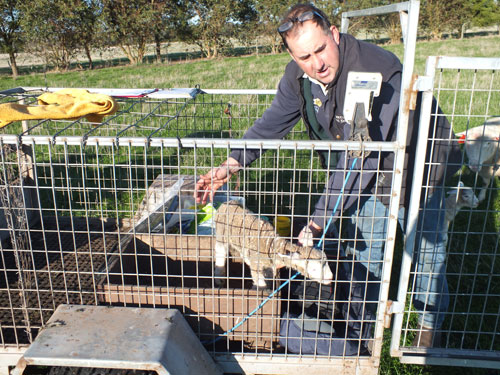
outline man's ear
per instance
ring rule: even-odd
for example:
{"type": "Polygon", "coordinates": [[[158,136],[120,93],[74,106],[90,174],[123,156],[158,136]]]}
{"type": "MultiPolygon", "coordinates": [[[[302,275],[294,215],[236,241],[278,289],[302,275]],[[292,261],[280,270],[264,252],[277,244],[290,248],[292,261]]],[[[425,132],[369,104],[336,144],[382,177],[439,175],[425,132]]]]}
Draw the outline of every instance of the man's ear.
{"type": "Polygon", "coordinates": [[[297,61],[290,49],[287,47],[286,49],[289,54],[294,61],[297,61]]]}
{"type": "Polygon", "coordinates": [[[340,41],[340,33],[336,26],[334,25],[333,24],[330,28],[330,30],[332,33],[333,38],[336,44],[339,45],[340,41]]]}

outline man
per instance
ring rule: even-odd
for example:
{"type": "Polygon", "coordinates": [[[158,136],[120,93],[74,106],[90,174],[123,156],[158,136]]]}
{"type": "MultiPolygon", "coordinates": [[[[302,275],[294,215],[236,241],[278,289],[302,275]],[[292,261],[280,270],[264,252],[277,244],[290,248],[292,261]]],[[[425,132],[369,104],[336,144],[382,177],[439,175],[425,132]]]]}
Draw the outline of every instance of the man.
{"type": "MultiPolygon", "coordinates": [[[[372,119],[368,125],[369,135],[373,141],[390,141],[395,139],[401,84],[402,67],[400,61],[391,53],[377,46],[357,40],[348,34],[340,34],[337,28],[330,24],[324,13],[310,4],[297,4],[291,8],[278,29],[292,60],[287,66],[272,104],[245,134],[243,139],[281,139],[290,131],[299,120],[303,119],[311,139],[348,140],[351,132],[351,125],[343,118],[344,100],[348,72],[381,72],[382,83],[380,95],[373,100],[372,119]],[[306,109],[312,100],[314,111],[306,109]]],[[[369,244],[356,241],[353,250],[357,259],[369,270],[371,278],[380,280],[384,247],[388,222],[388,209],[391,190],[394,155],[371,154],[353,166],[354,160],[341,151],[335,168],[328,156],[320,155],[325,168],[331,171],[327,188],[317,203],[311,219],[298,236],[299,243],[310,244],[312,239],[321,235],[330,217],[338,218],[341,211],[352,215],[352,225],[348,228],[349,238],[365,239],[369,244]],[[336,205],[345,177],[345,166],[354,170],[353,175],[347,180],[341,205],[336,205]],[[385,173],[385,179],[377,171],[385,173]]],[[[447,286],[444,274],[444,215],[428,215],[432,220],[424,219],[422,234],[417,245],[421,250],[417,263],[416,287],[422,293],[415,296],[415,306],[422,312],[420,322],[423,332],[418,338],[416,345],[431,346],[439,340],[434,330],[439,329],[448,306],[447,286]]],[[[227,160],[219,167],[213,169],[198,181],[195,194],[198,202],[204,202],[234,174],[260,157],[259,150],[233,150],[227,160]]],[[[445,167],[450,151],[449,146],[444,145],[436,150],[432,158],[440,164],[432,174],[436,187],[445,177],[445,172],[450,175],[457,171],[451,167],[445,167]]],[[[418,113],[414,113],[410,121],[407,155],[415,151],[416,135],[413,119],[418,119],[418,113]]],[[[438,188],[427,201],[425,209],[440,210],[442,206],[442,193],[438,188]]],[[[405,171],[402,196],[402,208],[409,197],[409,185],[412,171],[411,160],[405,171]]],[[[435,121],[438,134],[450,134],[450,125],[442,115],[435,121]]],[[[401,222],[405,213],[401,207],[399,218],[401,222]]],[[[459,151],[453,149],[453,155],[460,157],[459,151]]]]}

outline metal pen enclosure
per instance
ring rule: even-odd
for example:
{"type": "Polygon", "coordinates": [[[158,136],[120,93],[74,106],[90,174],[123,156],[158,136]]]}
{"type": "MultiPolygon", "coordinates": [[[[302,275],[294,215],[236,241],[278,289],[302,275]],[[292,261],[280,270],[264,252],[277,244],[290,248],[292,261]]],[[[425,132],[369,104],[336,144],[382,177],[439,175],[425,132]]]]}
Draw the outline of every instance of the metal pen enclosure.
{"type": "MultiPolygon", "coordinates": [[[[460,171],[452,178],[438,186],[429,179],[423,180],[424,171],[432,167],[429,157],[439,146],[440,142],[474,142],[467,139],[467,135],[489,119],[497,117],[500,112],[500,58],[431,57],[427,58],[425,75],[418,78],[415,85],[417,90],[422,92],[422,105],[416,160],[426,160],[416,168],[411,200],[408,214],[407,241],[402,261],[398,296],[392,307],[395,314],[391,353],[401,357],[401,361],[411,363],[500,368],[500,288],[500,265],[499,261],[500,241],[500,217],[499,180],[494,177],[486,186],[481,177],[468,167],[469,159],[464,147],[458,164],[460,171]],[[423,295],[428,302],[435,293],[430,291],[430,284],[415,285],[415,275],[426,271],[415,266],[415,256],[419,250],[414,239],[426,234],[418,219],[436,213],[423,210],[419,202],[429,196],[431,191],[437,189],[447,193],[461,183],[473,189],[478,198],[485,191],[485,197],[477,207],[466,206],[456,212],[445,203],[445,208],[454,215],[448,224],[446,255],[442,271],[448,283],[441,283],[439,294],[443,323],[434,333],[441,341],[440,345],[432,348],[421,348],[412,346],[412,339],[426,329],[417,324],[415,310],[412,301],[417,294],[423,295]],[[428,127],[430,115],[446,116],[451,123],[454,131],[463,135],[461,140],[451,133],[444,137],[428,133],[428,127]],[[433,96],[442,111],[441,115],[431,106],[433,96]]],[[[485,160],[484,168],[492,168],[493,174],[498,168],[498,161],[485,160]]],[[[492,143],[498,153],[500,131],[498,131],[492,143]]],[[[482,152],[486,152],[486,139],[483,143],[476,142],[482,152]]],[[[439,251],[433,248],[425,250],[436,254],[436,263],[439,251]]],[[[455,206],[454,198],[451,194],[451,205],[455,206]]]]}
{"type": "MultiPolygon", "coordinates": [[[[262,156],[235,178],[217,196],[218,200],[239,199],[258,216],[273,223],[278,216],[290,219],[290,231],[283,236],[294,240],[323,192],[331,170],[322,169],[316,150],[333,154],[342,150],[370,150],[372,155],[395,154],[394,172],[402,171],[409,107],[419,2],[412,1],[387,7],[382,10],[400,12],[405,42],[403,84],[397,142],[369,143],[309,141],[303,127],[299,126],[282,141],[238,140],[270,104],[275,91],[182,89],[178,90],[99,90],[117,97],[121,111],[97,125],[83,119],[64,121],[41,120],[10,124],[0,134],[1,157],[0,210],[1,262],[0,303],[0,366],[13,365],[60,304],[80,304],[178,308],[215,359],[228,372],[296,374],[312,367],[319,373],[377,373],[387,312],[396,313],[391,350],[405,362],[444,364],[444,358],[453,358],[451,364],[498,367],[498,262],[498,182],[487,189],[487,200],[476,209],[466,209],[450,224],[447,270],[450,304],[441,332],[446,339],[442,348],[416,348],[409,343],[419,331],[411,302],[415,286],[408,286],[416,272],[412,267],[414,226],[406,230],[410,240],[403,258],[398,302],[388,304],[390,274],[395,244],[401,173],[392,173],[393,196],[386,219],[389,225],[385,246],[381,290],[376,305],[365,302],[366,308],[376,310],[376,318],[354,321],[341,310],[356,305],[340,293],[360,283],[365,287],[374,281],[341,277],[342,267],[354,267],[358,262],[341,251],[348,243],[362,240],[346,236],[341,223],[351,219],[342,211],[339,219],[340,241],[325,241],[323,247],[335,276],[328,298],[306,294],[299,281],[288,281],[296,272],[285,268],[271,281],[273,288],[289,283],[269,299],[269,290],[253,290],[249,269],[238,256],[232,255],[224,287],[216,287],[213,269],[215,239],[210,224],[212,209],[190,200],[196,179],[226,159],[232,149],[261,150],[262,156]],[[287,349],[287,335],[280,344],[280,326],[286,313],[295,313],[299,326],[306,326],[310,317],[333,328],[325,340],[330,349],[347,340],[350,324],[362,324],[371,332],[366,338],[348,338],[358,346],[354,354],[317,352],[324,338],[316,326],[310,338],[301,337],[298,353],[287,349]],[[305,347],[313,345],[315,354],[307,353],[305,347]],[[333,315],[325,316],[324,306],[333,315]]],[[[466,130],[499,113],[498,59],[454,59],[437,58],[425,74],[435,79],[417,79],[417,87],[428,100],[434,96],[456,132],[466,130]],[[441,68],[439,80],[432,72],[441,68]],[[478,96],[483,104],[474,106],[478,96]]],[[[41,89],[20,89],[1,92],[0,102],[34,103],[41,89]]],[[[420,195],[435,187],[425,183],[413,185],[410,223],[417,223],[420,195]]],[[[478,190],[482,183],[464,167],[453,183],[461,179],[478,190]]],[[[427,123],[431,113],[430,105],[421,111],[421,123],[427,123]]],[[[364,13],[351,12],[343,16],[343,32],[348,23],[344,20],[364,13]]],[[[426,139],[422,140],[418,161],[425,153],[426,139]]],[[[383,177],[381,171],[375,171],[376,179],[383,177]]],[[[340,171],[347,177],[347,165],[340,171]]]]}
{"type": "MultiPolygon", "coordinates": [[[[303,127],[297,127],[285,140],[267,141],[237,140],[270,104],[273,92],[250,90],[208,90],[192,89],[170,90],[96,90],[115,96],[122,109],[101,124],[88,123],[85,119],[66,121],[32,121],[9,125],[0,137],[2,149],[2,250],[1,317],[2,365],[11,365],[34,339],[59,304],[77,304],[170,307],[178,308],[218,363],[228,372],[296,374],[313,365],[317,373],[377,373],[386,318],[388,288],[395,240],[405,141],[409,109],[407,105],[413,65],[418,15],[418,0],[383,8],[383,12],[400,12],[405,42],[403,81],[397,142],[376,143],[308,141],[303,127]],[[332,157],[339,151],[368,151],[378,159],[383,154],[394,154],[391,203],[386,217],[377,218],[388,222],[384,260],[371,260],[382,264],[381,289],[376,303],[354,302],[349,293],[359,285],[363,291],[374,282],[366,278],[356,278],[342,270],[354,268],[358,262],[342,251],[346,244],[370,239],[350,238],[343,231],[342,223],[350,219],[342,210],[338,219],[339,241],[326,240],[322,246],[328,256],[335,278],[325,298],[321,293],[311,296],[300,281],[289,281],[295,274],[289,269],[283,269],[271,285],[290,284],[269,299],[267,290],[252,290],[249,271],[240,258],[233,255],[224,287],[215,288],[213,266],[214,234],[204,234],[203,221],[210,218],[211,211],[189,200],[197,177],[225,160],[233,148],[261,150],[262,156],[239,174],[238,180],[229,182],[219,199],[243,199],[247,207],[264,219],[273,222],[280,215],[290,219],[290,232],[284,235],[292,240],[310,217],[332,170],[322,168],[316,151],[325,151],[332,157]],[[331,327],[325,338],[316,326],[309,337],[284,335],[279,328],[285,313],[293,313],[298,317],[294,321],[303,329],[310,321],[331,327]],[[343,313],[357,307],[365,311],[376,311],[376,318],[350,316],[343,313]],[[350,337],[350,326],[364,327],[365,337],[350,337]],[[174,216],[178,222],[195,222],[194,227],[168,226],[174,216]],[[177,206],[166,205],[166,197],[177,196],[177,206]],[[300,348],[292,352],[288,343],[298,339],[300,348]],[[355,351],[348,353],[344,345],[349,340],[355,351]],[[327,354],[318,350],[326,342],[327,354]]],[[[34,103],[40,89],[15,89],[2,93],[2,102],[34,103]]],[[[384,175],[377,169],[374,180],[379,181],[384,175]]],[[[347,178],[347,165],[340,171],[347,178]]],[[[358,14],[346,14],[343,20],[358,14]]]]}
{"type": "MultiPolygon", "coordinates": [[[[312,364],[320,371],[330,372],[333,365],[345,372],[375,373],[380,355],[386,296],[381,295],[376,322],[367,318],[357,322],[338,314],[342,305],[351,306],[350,296],[340,298],[340,291],[371,282],[340,277],[343,267],[351,267],[355,261],[341,252],[346,238],[322,243],[336,277],[329,290],[331,297],[310,297],[301,287],[301,281],[293,281],[270,299],[268,290],[253,290],[249,270],[239,257],[232,257],[224,287],[216,287],[213,269],[214,232],[207,233],[202,221],[210,217],[210,211],[192,201],[193,185],[200,175],[223,162],[234,148],[259,149],[263,154],[255,163],[246,168],[217,195],[220,200],[243,199],[247,208],[271,223],[279,216],[290,218],[290,230],[284,236],[292,241],[309,218],[326,185],[330,171],[322,169],[316,151],[365,150],[379,157],[383,153],[395,153],[399,159],[401,151],[396,142],[371,143],[309,141],[301,125],[284,140],[257,141],[237,139],[270,104],[272,94],[258,94],[252,91],[215,91],[194,89],[153,93],[131,98],[130,92],[113,92],[121,107],[117,114],[96,125],[85,120],[44,120],[9,124],[0,136],[2,175],[2,243],[1,322],[2,362],[8,364],[31,343],[59,304],[115,305],[179,309],[215,359],[227,371],[253,373],[295,373],[312,364]],[[354,354],[345,351],[326,353],[292,353],[279,343],[281,318],[286,311],[299,314],[298,322],[304,323],[310,317],[333,328],[327,341],[332,349],[346,340],[351,323],[373,327],[367,337],[350,338],[356,348],[354,354]],[[190,222],[191,226],[168,226],[175,214],[178,222],[190,222]],[[331,315],[327,318],[318,306],[326,306],[331,315]],[[177,206],[172,206],[172,197],[177,198],[177,206]],[[369,342],[372,355],[365,351],[369,342]]],[[[38,89],[19,89],[2,93],[2,102],[33,103],[42,91],[38,89]]],[[[294,271],[284,268],[276,279],[270,280],[274,288],[290,279],[294,271]]],[[[319,345],[324,339],[318,330],[301,345],[319,345]]],[[[390,258],[384,262],[384,283],[389,281],[390,258]]],[[[393,246],[395,233],[388,234],[387,246],[393,246]]],[[[401,175],[393,172],[394,181],[401,175]]]]}

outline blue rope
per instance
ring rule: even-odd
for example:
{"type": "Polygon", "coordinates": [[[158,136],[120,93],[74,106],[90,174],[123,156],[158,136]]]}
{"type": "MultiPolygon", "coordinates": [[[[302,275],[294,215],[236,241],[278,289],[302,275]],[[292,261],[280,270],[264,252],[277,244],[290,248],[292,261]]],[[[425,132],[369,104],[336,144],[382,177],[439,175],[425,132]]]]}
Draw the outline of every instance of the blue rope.
{"type": "Polygon", "coordinates": [[[315,247],[320,248],[330,225],[333,220],[334,213],[336,212],[339,205],[344,192],[345,187],[353,169],[358,159],[359,158],[355,158],[346,177],[344,181],[344,183],[338,197],[334,208],[328,222],[318,243],[315,247]]]}
{"type": "MultiPolygon", "coordinates": [[[[233,332],[244,323],[259,310],[284,287],[292,280],[299,276],[301,272],[297,272],[282,284],[275,290],[251,312],[240,322],[232,328],[216,338],[210,341],[203,341],[202,344],[204,345],[216,343],[219,340],[233,332]]],[[[358,159],[359,158],[355,158],[345,179],[344,183],[340,192],[335,206],[330,217],[326,227],[322,235],[320,240],[317,245],[318,248],[320,248],[323,240],[328,229],[330,225],[333,220],[333,216],[336,211],[338,207],[346,185],[352,171],[358,159]]]]}
{"type": "Polygon", "coordinates": [[[269,300],[292,280],[299,276],[301,272],[298,272],[292,276],[282,284],[275,290],[251,312],[239,323],[232,328],[216,338],[211,341],[206,341],[202,342],[204,345],[209,344],[213,344],[237,329],[239,327],[245,322],[266,304],[269,300]]]}

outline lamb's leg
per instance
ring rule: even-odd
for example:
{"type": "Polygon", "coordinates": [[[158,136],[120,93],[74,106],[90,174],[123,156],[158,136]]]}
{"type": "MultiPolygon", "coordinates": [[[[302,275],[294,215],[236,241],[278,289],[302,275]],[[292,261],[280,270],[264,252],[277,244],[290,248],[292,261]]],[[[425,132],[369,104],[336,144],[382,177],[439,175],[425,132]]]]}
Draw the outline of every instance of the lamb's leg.
{"type": "Polygon", "coordinates": [[[483,182],[485,185],[481,190],[478,196],[479,203],[480,202],[482,202],[486,197],[486,193],[493,179],[482,176],[483,182]]]}
{"type": "Polygon", "coordinates": [[[487,186],[485,187],[483,187],[480,192],[478,196],[479,203],[480,202],[482,202],[485,198],[486,196],[487,186]]]}
{"type": "Polygon", "coordinates": [[[267,293],[273,292],[274,287],[273,280],[276,280],[277,276],[274,269],[267,267],[261,270],[251,270],[252,277],[254,284],[252,287],[253,291],[258,289],[267,293]]]}
{"type": "Polygon", "coordinates": [[[255,269],[249,265],[251,272],[252,279],[254,284],[252,289],[257,289],[258,286],[259,288],[260,289],[268,289],[267,287],[267,283],[266,283],[264,270],[255,269]]]}
{"type": "Polygon", "coordinates": [[[226,276],[226,262],[229,252],[229,245],[219,241],[216,241],[215,246],[215,265],[214,274],[215,278],[214,283],[216,287],[222,287],[224,283],[223,277],[226,276]]]}

